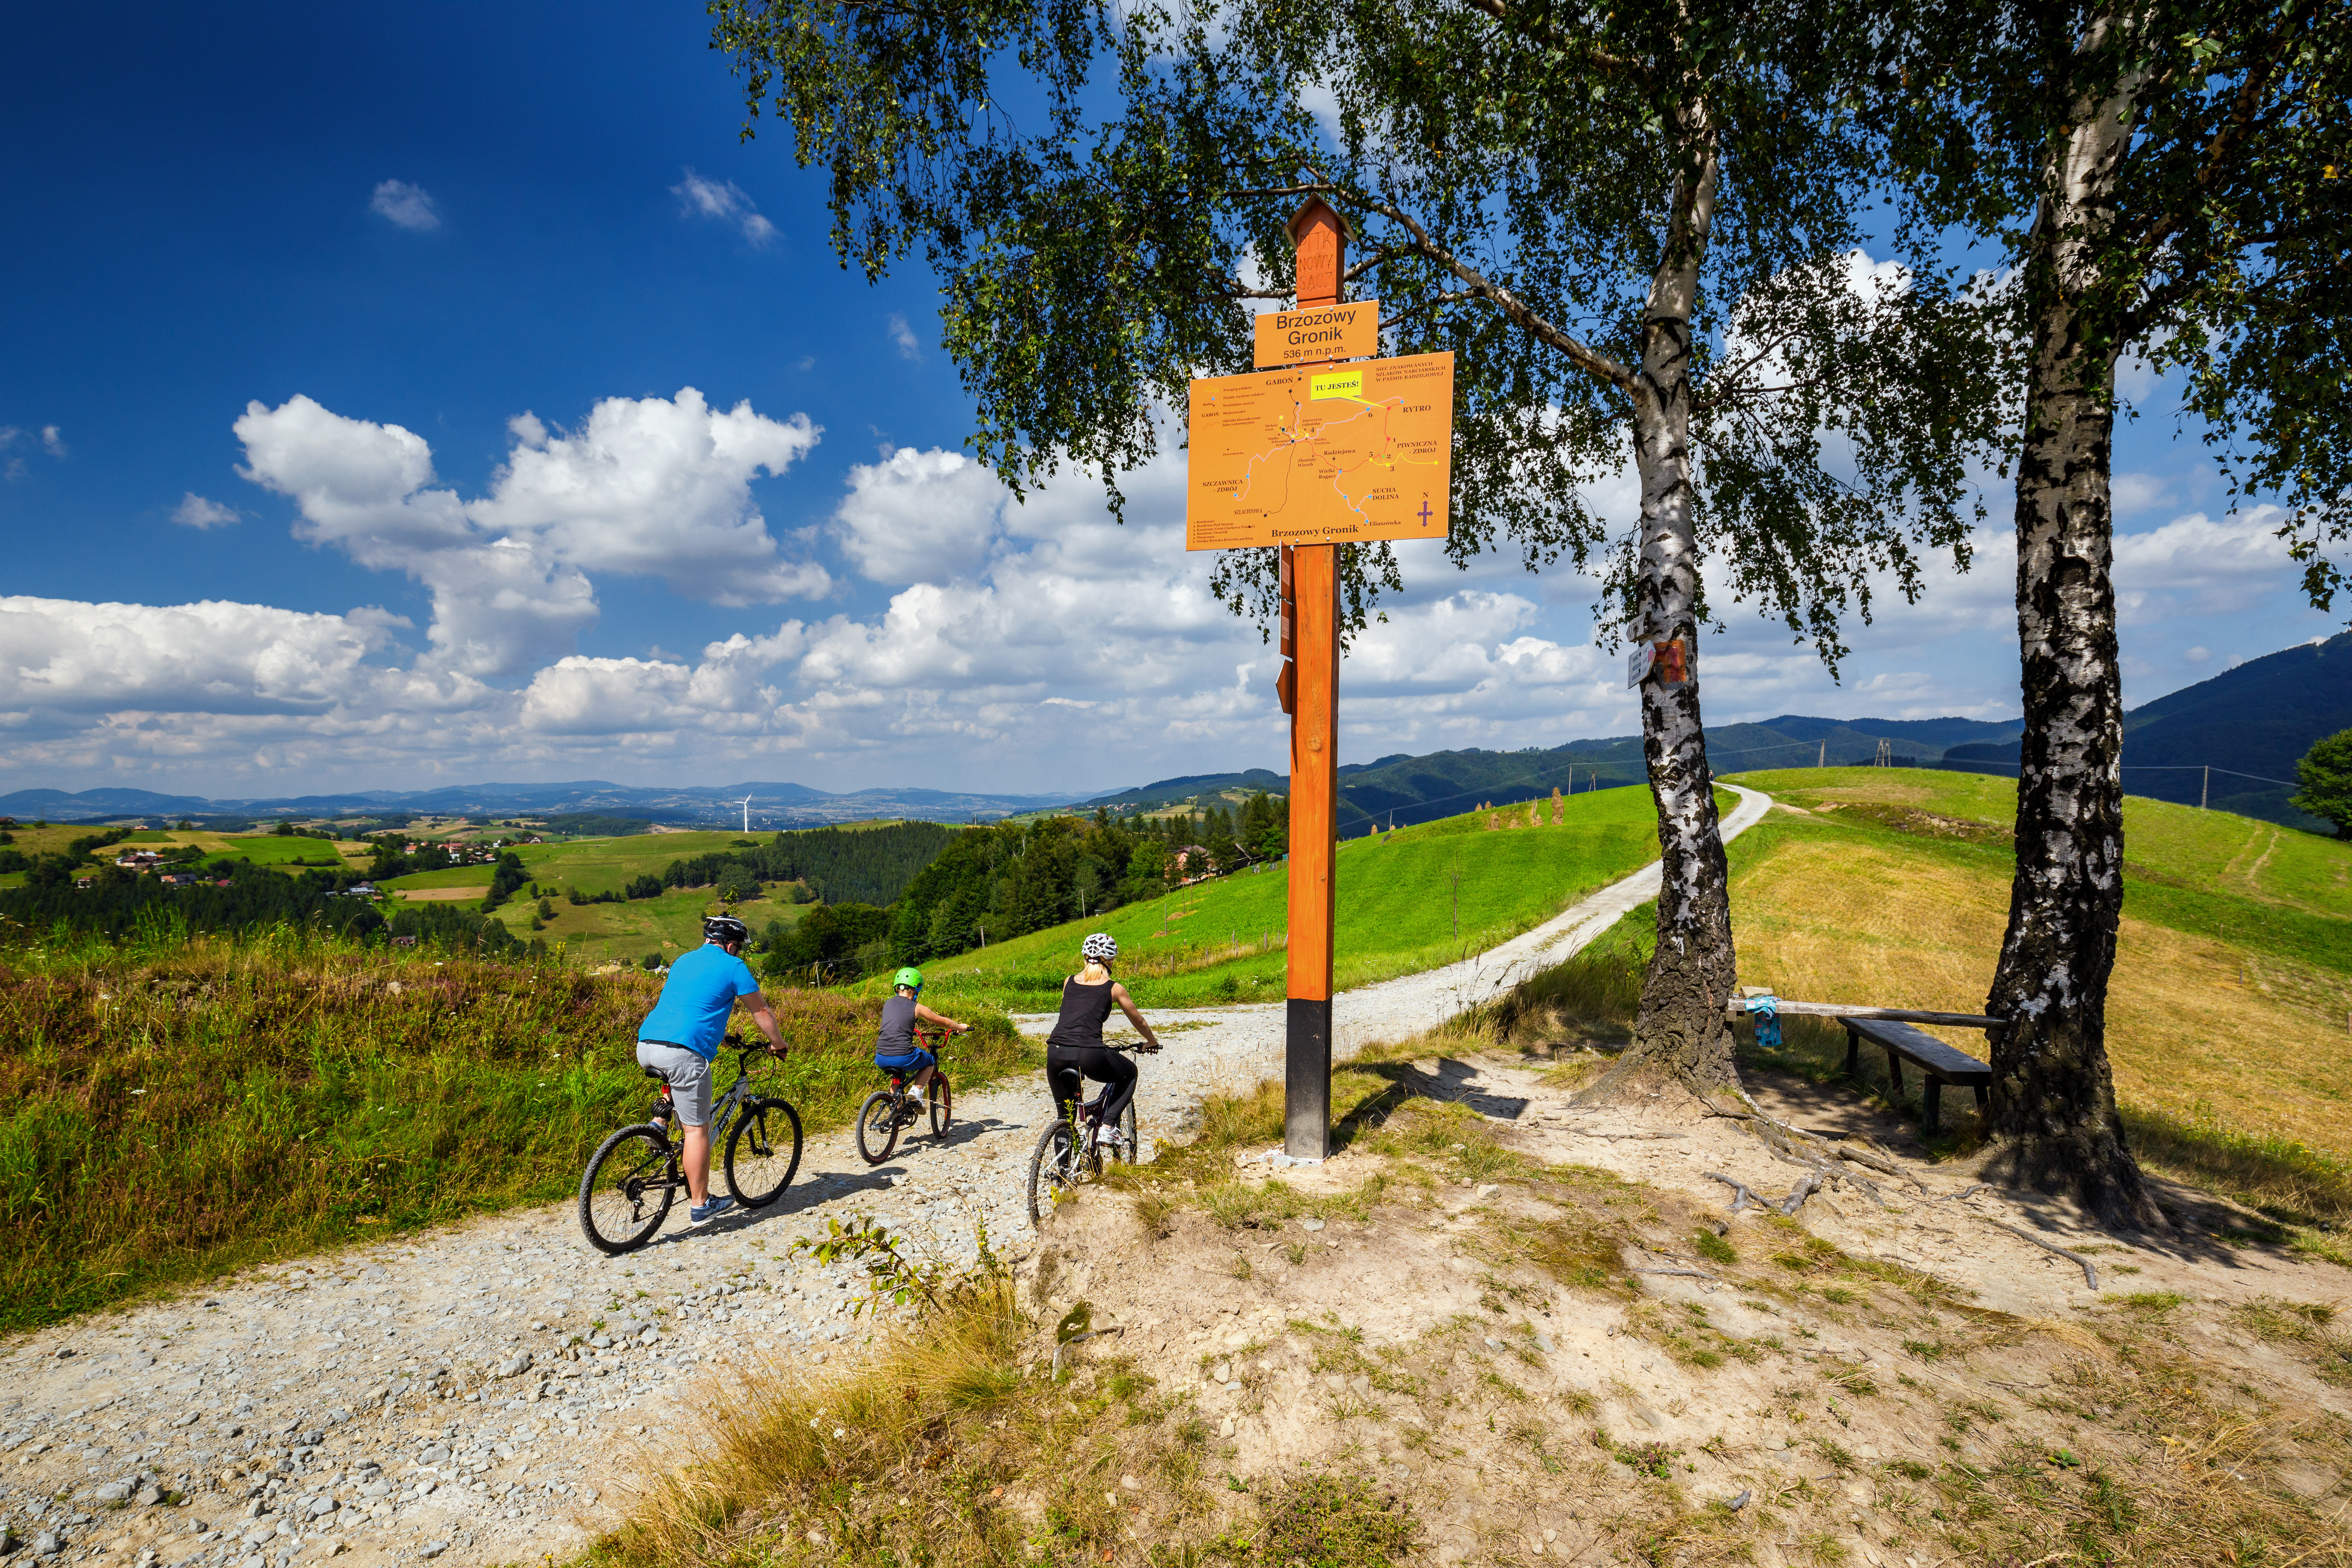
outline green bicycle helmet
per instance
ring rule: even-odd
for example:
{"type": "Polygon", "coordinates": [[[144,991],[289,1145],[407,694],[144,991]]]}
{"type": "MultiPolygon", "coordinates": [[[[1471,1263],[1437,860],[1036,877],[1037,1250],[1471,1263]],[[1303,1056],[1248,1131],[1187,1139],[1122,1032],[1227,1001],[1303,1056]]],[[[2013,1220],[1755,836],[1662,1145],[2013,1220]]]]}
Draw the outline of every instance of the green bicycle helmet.
{"type": "Polygon", "coordinates": [[[922,973],[915,967],[908,966],[898,971],[893,980],[893,987],[906,987],[919,991],[924,982],[922,973]]]}

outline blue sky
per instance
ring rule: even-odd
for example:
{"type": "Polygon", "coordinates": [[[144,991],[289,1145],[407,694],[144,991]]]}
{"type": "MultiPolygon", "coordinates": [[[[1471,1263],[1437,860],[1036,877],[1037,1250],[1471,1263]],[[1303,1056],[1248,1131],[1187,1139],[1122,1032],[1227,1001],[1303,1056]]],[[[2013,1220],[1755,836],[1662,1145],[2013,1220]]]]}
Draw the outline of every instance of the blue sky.
{"type": "MultiPolygon", "coordinates": [[[[0,56],[0,285],[10,303],[0,342],[0,789],[125,784],[221,795],[590,775],[630,783],[771,777],[842,790],[882,784],[1082,790],[1213,767],[1280,764],[1283,731],[1259,638],[1205,598],[1206,559],[1181,553],[1173,463],[1138,478],[1136,521],[1118,530],[1082,481],[1018,507],[957,455],[970,419],[919,267],[871,288],[832,260],[819,183],[795,170],[782,135],[739,141],[740,98],[695,6],[19,7],[0,56]]],[[[1343,761],[1454,745],[1522,746],[1628,731],[1633,710],[1590,634],[1591,584],[1493,561],[1465,575],[1414,548],[1406,595],[1343,673],[1343,761]]],[[[2226,518],[2201,447],[2174,431],[2165,388],[2142,380],[2117,458],[2127,696],[2135,703],[2336,626],[2300,605],[2282,555],[2256,522],[2226,518]]],[[[1857,633],[1844,685],[1739,608],[1703,651],[1709,718],[2017,711],[2003,493],[1979,568],[1857,633]]]]}

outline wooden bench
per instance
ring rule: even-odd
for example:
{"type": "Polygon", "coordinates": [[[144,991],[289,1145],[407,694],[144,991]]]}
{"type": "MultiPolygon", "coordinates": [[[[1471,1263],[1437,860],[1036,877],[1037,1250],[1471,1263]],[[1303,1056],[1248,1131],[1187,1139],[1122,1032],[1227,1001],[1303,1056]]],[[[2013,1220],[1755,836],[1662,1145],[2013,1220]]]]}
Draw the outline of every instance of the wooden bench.
{"type": "MultiPolygon", "coordinates": [[[[1774,1007],[1777,1016],[1833,1018],[1844,1026],[1850,1042],[1844,1071],[1851,1078],[1860,1077],[1859,1050],[1864,1038],[1885,1052],[1894,1090],[1903,1092],[1902,1063],[1907,1060],[1919,1068],[1923,1078],[1923,1126],[1930,1135],[1938,1129],[1941,1089],[1947,1083],[1972,1088],[1979,1111],[1987,1108],[1992,1074],[1990,1066],[1913,1026],[1921,1023],[1999,1031],[2004,1021],[1989,1016],[1780,999],[1774,1007]]],[[[1749,1016],[1744,998],[1761,994],[1760,988],[1744,987],[1727,1010],[1734,1021],[1749,1016]]]]}
{"type": "Polygon", "coordinates": [[[1992,1074],[1990,1066],[1906,1023],[1872,1018],[1847,1017],[1843,1020],[1850,1041],[1845,1069],[1849,1078],[1859,1077],[1859,1050],[1864,1038],[1885,1050],[1892,1086],[1898,1097],[1904,1090],[1902,1064],[1906,1060],[1917,1066],[1923,1077],[1923,1129],[1930,1136],[1937,1131],[1939,1121],[1941,1089],[1947,1083],[1972,1088],[1979,1110],[1986,1110],[1992,1074]]]}

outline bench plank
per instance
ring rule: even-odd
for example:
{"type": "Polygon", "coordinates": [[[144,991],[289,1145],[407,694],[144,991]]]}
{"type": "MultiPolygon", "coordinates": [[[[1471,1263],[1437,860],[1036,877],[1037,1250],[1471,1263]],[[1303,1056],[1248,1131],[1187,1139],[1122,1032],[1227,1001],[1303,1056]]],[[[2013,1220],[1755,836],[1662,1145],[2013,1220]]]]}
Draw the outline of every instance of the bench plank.
{"type": "Polygon", "coordinates": [[[1946,1082],[1971,1087],[1980,1111],[1988,1106],[1991,1069],[1985,1064],[1905,1023],[1849,1016],[1842,1019],[1849,1035],[1848,1075],[1859,1077],[1858,1050],[1864,1037],[1885,1051],[1891,1085],[1898,1095],[1904,1091],[1902,1064],[1906,1058],[1921,1068],[1923,1078],[1923,1128],[1931,1137],[1939,1126],[1941,1090],[1946,1082]]]}
{"type": "Polygon", "coordinates": [[[1919,1066],[1923,1071],[1954,1084],[1990,1083],[1992,1074],[1989,1065],[1906,1024],[1870,1019],[1847,1020],[1848,1030],[1885,1049],[1895,1051],[1919,1066]]]}

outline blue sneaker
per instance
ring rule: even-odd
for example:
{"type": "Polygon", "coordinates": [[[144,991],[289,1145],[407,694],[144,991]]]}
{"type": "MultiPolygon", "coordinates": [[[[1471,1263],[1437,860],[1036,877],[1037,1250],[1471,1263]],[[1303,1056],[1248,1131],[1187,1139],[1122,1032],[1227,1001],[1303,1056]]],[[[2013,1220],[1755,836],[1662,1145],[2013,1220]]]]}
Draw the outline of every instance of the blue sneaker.
{"type": "Polygon", "coordinates": [[[716,1218],[731,1209],[736,1201],[728,1196],[712,1194],[704,1205],[689,1208],[689,1215],[691,1222],[698,1224],[716,1218]]]}

